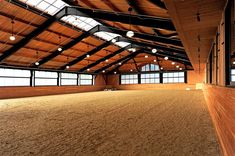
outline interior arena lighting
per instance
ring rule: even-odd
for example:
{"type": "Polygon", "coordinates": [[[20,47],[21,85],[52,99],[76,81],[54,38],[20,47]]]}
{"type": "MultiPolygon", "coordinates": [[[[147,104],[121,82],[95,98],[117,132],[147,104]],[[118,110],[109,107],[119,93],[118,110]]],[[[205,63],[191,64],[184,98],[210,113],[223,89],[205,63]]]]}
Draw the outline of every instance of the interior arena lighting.
{"type": "Polygon", "coordinates": [[[89,58],[91,56],[87,54],[86,57],[89,58]]]}
{"type": "Polygon", "coordinates": [[[159,69],[163,70],[165,68],[162,67],[159,69]]]}
{"type": "Polygon", "coordinates": [[[105,73],[105,70],[101,71],[104,73],[105,73]]]}
{"type": "Polygon", "coordinates": [[[130,38],[134,36],[134,32],[130,30],[128,32],[127,30],[126,36],[130,38]]]}
{"type": "Polygon", "coordinates": [[[235,65],[235,61],[233,61],[233,65],[235,65]]]}
{"type": "Polygon", "coordinates": [[[120,62],[117,64],[122,65],[122,63],[120,62]]]}
{"type": "Polygon", "coordinates": [[[152,53],[156,53],[157,51],[158,50],[154,48],[153,50],[152,48],[152,53]]]}
{"type": "Polygon", "coordinates": [[[145,58],[148,58],[148,55],[145,55],[145,58]]]}
{"type": "Polygon", "coordinates": [[[182,68],[179,68],[179,70],[182,70],[182,68]]]}
{"type": "Polygon", "coordinates": [[[89,67],[87,70],[88,71],[90,71],[89,67]]]}
{"type": "Polygon", "coordinates": [[[176,65],[176,68],[179,68],[179,65],[176,65]]]}
{"type": "Polygon", "coordinates": [[[134,70],[131,69],[130,71],[132,72],[134,70]]]}
{"type": "Polygon", "coordinates": [[[114,43],[117,41],[116,39],[112,39],[111,42],[114,43]]]}
{"type": "Polygon", "coordinates": [[[188,86],[186,89],[187,91],[191,90],[188,86]]]}
{"type": "Polygon", "coordinates": [[[170,63],[173,65],[175,65],[175,62],[170,63]]]}
{"type": "Polygon", "coordinates": [[[14,41],[16,38],[13,33],[14,23],[13,19],[11,22],[12,26],[11,24],[12,28],[11,26],[11,36],[8,38],[12,41],[14,41]]]}
{"type": "Polygon", "coordinates": [[[166,57],[164,57],[165,60],[169,60],[168,59],[167,55],[166,57]]]}
{"type": "Polygon", "coordinates": [[[38,60],[36,63],[35,61],[35,65],[38,66],[39,64],[38,60]]]}
{"type": "Polygon", "coordinates": [[[106,59],[105,62],[108,62],[110,60],[106,59]]]}
{"type": "Polygon", "coordinates": [[[66,68],[67,69],[69,69],[71,67],[67,65],[66,68]]]}
{"type": "Polygon", "coordinates": [[[62,48],[60,47],[56,50],[61,51],[62,51],[62,48]]]}
{"type": "Polygon", "coordinates": [[[157,60],[154,60],[154,62],[157,62],[157,60]]]}
{"type": "Polygon", "coordinates": [[[136,49],[134,48],[130,48],[129,51],[136,52],[136,49]]]}
{"type": "Polygon", "coordinates": [[[118,73],[116,72],[115,70],[114,74],[118,73]]]}
{"type": "Polygon", "coordinates": [[[13,41],[17,38],[13,35],[12,35],[8,38],[12,41],[13,41]]]}

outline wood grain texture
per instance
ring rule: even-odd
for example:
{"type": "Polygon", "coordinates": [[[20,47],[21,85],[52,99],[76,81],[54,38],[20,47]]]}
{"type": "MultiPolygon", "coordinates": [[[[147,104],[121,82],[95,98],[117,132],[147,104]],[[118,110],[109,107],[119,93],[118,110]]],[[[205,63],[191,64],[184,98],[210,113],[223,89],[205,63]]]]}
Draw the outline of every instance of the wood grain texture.
{"type": "Polygon", "coordinates": [[[224,155],[225,156],[234,156],[235,154],[235,89],[233,88],[229,88],[214,86],[205,85],[203,91],[204,91],[204,95],[207,102],[210,113],[219,138],[220,142],[224,155]]]}

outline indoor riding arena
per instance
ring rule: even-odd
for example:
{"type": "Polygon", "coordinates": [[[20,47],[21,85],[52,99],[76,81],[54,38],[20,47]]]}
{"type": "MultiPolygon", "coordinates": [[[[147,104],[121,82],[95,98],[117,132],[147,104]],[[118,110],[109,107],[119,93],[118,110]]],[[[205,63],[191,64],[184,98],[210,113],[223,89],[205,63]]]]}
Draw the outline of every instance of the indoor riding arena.
{"type": "Polygon", "coordinates": [[[235,0],[64,0],[0,0],[0,156],[120,156],[235,156],[235,0]]]}

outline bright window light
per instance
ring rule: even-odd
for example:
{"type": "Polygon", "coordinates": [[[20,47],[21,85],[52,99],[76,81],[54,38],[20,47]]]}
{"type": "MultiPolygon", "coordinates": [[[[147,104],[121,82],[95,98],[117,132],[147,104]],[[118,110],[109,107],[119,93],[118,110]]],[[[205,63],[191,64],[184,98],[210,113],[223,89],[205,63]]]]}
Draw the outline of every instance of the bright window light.
{"type": "MultiPolygon", "coordinates": [[[[42,11],[47,13],[51,15],[55,15],[58,12],[64,7],[69,5],[61,0],[20,0],[20,1],[25,3],[42,11]]],[[[88,31],[98,25],[102,25],[102,24],[91,18],[78,16],[74,15],[70,15],[63,17],[61,20],[65,22],[69,23],[85,31],[88,31]]],[[[99,32],[95,33],[95,35],[105,40],[109,41],[118,36],[122,36],[121,35],[113,33],[105,32],[101,31],[103,32],[99,32]]],[[[118,45],[116,46],[124,47],[130,44],[131,43],[123,42],[118,42],[114,44],[118,45]]]]}

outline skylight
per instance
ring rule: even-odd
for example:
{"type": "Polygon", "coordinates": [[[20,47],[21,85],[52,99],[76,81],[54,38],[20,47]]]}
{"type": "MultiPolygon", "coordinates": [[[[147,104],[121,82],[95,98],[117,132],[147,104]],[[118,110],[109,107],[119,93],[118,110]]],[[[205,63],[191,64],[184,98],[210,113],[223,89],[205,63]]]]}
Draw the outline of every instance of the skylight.
{"type": "MultiPolygon", "coordinates": [[[[69,5],[61,0],[20,0],[20,1],[25,3],[40,10],[49,14],[53,16],[54,15],[60,10],[64,7],[69,5]]],[[[71,24],[85,31],[88,31],[98,25],[102,25],[102,24],[91,18],[84,17],[72,15],[70,15],[63,17],[61,20],[71,24]]],[[[121,35],[118,34],[101,31],[102,32],[97,32],[93,34],[97,36],[103,39],[107,41],[111,41],[114,38],[121,35]]],[[[115,44],[121,47],[124,47],[130,44],[131,43],[125,42],[116,42],[113,44],[115,44]]]]}

